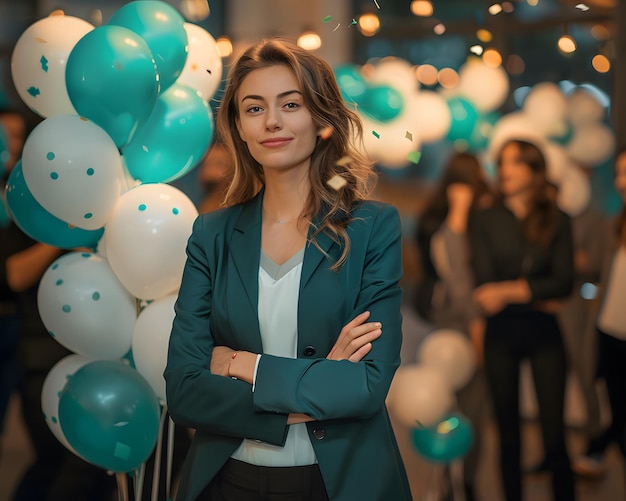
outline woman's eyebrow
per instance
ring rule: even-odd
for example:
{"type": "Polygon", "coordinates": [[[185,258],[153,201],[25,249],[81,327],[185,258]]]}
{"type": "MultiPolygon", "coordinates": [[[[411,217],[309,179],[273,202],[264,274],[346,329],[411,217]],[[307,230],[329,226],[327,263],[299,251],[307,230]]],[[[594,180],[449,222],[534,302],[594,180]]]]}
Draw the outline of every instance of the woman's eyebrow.
{"type": "MultiPolygon", "coordinates": [[[[277,95],[277,98],[283,98],[288,96],[292,94],[300,94],[302,93],[298,90],[290,90],[281,93],[277,95]]],[[[244,96],[241,100],[242,102],[246,100],[247,99],[259,100],[264,101],[265,99],[263,96],[250,94],[252,95],[248,95],[244,96]]]]}

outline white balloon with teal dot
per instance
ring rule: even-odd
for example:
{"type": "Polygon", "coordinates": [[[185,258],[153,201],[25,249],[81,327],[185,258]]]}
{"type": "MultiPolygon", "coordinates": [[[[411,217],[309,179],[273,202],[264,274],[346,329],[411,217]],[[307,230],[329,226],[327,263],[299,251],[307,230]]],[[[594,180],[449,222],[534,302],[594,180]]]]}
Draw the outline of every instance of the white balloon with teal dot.
{"type": "Polygon", "coordinates": [[[113,272],[107,260],[96,254],[88,252],[72,252],[58,258],[46,271],[41,279],[38,291],[38,306],[41,319],[49,333],[61,344],[73,352],[94,359],[120,359],[130,350],[133,329],[137,314],[136,300],[119,281],[113,272]]]}
{"type": "Polygon", "coordinates": [[[87,119],[74,115],[63,115],[46,119],[37,126],[28,137],[25,144],[22,159],[22,168],[25,181],[32,194],[42,207],[58,218],[76,227],[88,230],[95,230],[103,227],[120,195],[125,184],[125,178],[120,153],[110,136],[101,128],[87,119]]]}
{"type": "Polygon", "coordinates": [[[105,226],[106,253],[111,267],[120,281],[132,295],[140,299],[149,300],[158,299],[174,292],[179,289],[186,257],[186,244],[198,213],[194,204],[182,191],[170,185],[162,183],[139,185],[122,195],[113,210],[109,220],[105,226]]]}

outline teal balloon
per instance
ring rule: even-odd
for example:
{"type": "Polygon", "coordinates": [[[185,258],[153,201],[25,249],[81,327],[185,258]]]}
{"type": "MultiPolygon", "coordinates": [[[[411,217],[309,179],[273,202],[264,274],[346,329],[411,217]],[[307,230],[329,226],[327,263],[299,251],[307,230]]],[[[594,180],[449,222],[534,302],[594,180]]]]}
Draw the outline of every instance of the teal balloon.
{"type": "Polygon", "coordinates": [[[451,123],[450,128],[447,134],[447,138],[451,141],[464,140],[469,142],[478,121],[479,113],[471,102],[464,98],[460,97],[454,97],[446,101],[451,114],[451,123]]]}
{"type": "Polygon", "coordinates": [[[491,112],[487,114],[479,113],[474,127],[468,142],[468,148],[470,151],[478,153],[486,149],[488,145],[495,126],[501,116],[498,112],[491,112]]]}
{"type": "Polygon", "coordinates": [[[123,149],[123,154],[130,176],[144,183],[170,182],[182,176],[194,167],[201,159],[211,143],[214,133],[214,123],[213,114],[209,104],[197,94],[195,90],[179,84],[174,84],[159,97],[150,118],[138,132],[130,144],[123,149]]]}
{"type": "Polygon", "coordinates": [[[104,25],[96,28],[82,37],[71,51],[66,64],[66,85],[69,97],[78,114],[91,120],[107,132],[119,148],[129,143],[139,126],[147,120],[155,104],[159,94],[159,85],[156,64],[147,43],[134,32],[124,27],[104,25]]]}
{"type": "Polygon", "coordinates": [[[415,448],[420,455],[434,463],[447,463],[463,457],[469,450],[473,441],[473,432],[471,424],[467,418],[460,414],[452,414],[442,419],[439,423],[428,428],[416,428],[412,430],[412,441],[415,448]]]}
{"type": "Polygon", "coordinates": [[[380,85],[368,86],[364,94],[360,99],[359,112],[365,115],[372,120],[384,123],[393,121],[402,112],[404,105],[404,100],[401,93],[392,87],[380,85]]]}
{"type": "Polygon", "coordinates": [[[367,83],[361,74],[360,69],[357,65],[349,64],[341,65],[334,69],[335,77],[343,97],[348,102],[354,102],[360,105],[360,100],[363,96],[367,88],[367,83]]]}
{"type": "Polygon", "coordinates": [[[170,4],[161,1],[141,0],[125,4],[115,12],[107,24],[119,26],[129,29],[144,39],[149,47],[155,59],[162,91],[170,87],[182,73],[188,55],[188,44],[187,33],[184,27],[185,20],[170,4]]]}
{"type": "Polygon", "coordinates": [[[21,159],[19,160],[11,172],[8,179],[5,193],[7,206],[15,223],[26,235],[39,242],[65,249],[71,249],[79,247],[86,247],[95,249],[104,232],[104,228],[93,230],[87,230],[71,226],[66,222],[54,216],[42,207],[29,190],[23,175],[21,159]]]}
{"type": "Polygon", "coordinates": [[[100,467],[117,473],[130,472],[136,469],[147,460],[154,448],[159,433],[160,406],[157,397],[147,381],[134,369],[119,361],[98,360],[89,363],[77,370],[69,379],[61,393],[59,403],[59,419],[62,431],[68,442],[80,457],[100,467]]]}

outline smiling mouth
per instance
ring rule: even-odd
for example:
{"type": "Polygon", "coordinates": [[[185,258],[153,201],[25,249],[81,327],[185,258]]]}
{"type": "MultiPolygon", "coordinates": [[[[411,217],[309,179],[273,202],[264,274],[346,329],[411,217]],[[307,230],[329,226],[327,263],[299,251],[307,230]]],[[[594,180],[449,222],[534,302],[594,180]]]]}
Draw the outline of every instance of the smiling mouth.
{"type": "Polygon", "coordinates": [[[261,142],[262,145],[267,147],[274,148],[283,146],[287,144],[292,140],[288,138],[274,138],[276,139],[271,139],[265,140],[261,142]]]}

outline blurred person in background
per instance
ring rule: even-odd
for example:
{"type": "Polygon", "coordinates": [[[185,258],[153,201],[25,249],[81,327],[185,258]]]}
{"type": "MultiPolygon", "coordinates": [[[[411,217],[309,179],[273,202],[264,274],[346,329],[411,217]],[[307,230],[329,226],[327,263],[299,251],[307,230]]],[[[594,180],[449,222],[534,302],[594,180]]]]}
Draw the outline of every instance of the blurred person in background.
{"type": "Polygon", "coordinates": [[[558,208],[546,178],[546,159],[536,145],[522,140],[510,140],[503,145],[497,157],[497,201],[492,207],[474,212],[469,225],[471,259],[476,285],[474,299],[487,319],[484,340],[484,363],[498,430],[500,454],[500,468],[506,501],[521,501],[523,497],[521,473],[521,421],[519,403],[520,367],[523,360],[529,360],[539,409],[539,415],[547,466],[551,474],[553,498],[558,501],[575,499],[574,481],[565,440],[564,409],[567,364],[564,346],[556,314],[562,306],[562,301],[571,294],[574,276],[573,241],[570,218],[558,208]]]}
{"type": "MultiPolygon", "coordinates": [[[[482,357],[482,337],[484,329],[483,318],[472,297],[474,282],[469,260],[469,243],[467,239],[467,225],[470,214],[477,208],[491,205],[493,197],[478,159],[470,153],[456,153],[451,156],[437,185],[419,220],[416,238],[422,265],[422,278],[416,287],[416,307],[420,316],[431,323],[435,329],[452,329],[470,336],[480,366],[482,357]]],[[[479,366],[473,377],[457,394],[459,409],[472,422],[474,433],[474,445],[464,460],[464,479],[465,500],[470,501],[475,499],[474,489],[476,473],[480,454],[481,429],[488,412],[487,392],[482,371],[479,366]]]]}

